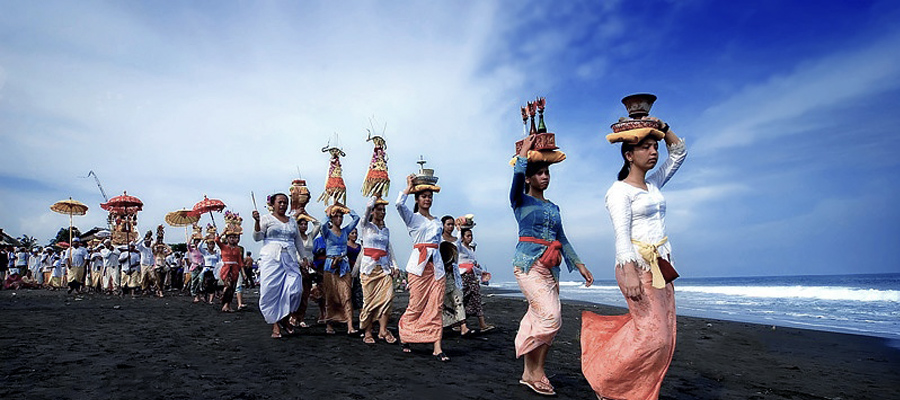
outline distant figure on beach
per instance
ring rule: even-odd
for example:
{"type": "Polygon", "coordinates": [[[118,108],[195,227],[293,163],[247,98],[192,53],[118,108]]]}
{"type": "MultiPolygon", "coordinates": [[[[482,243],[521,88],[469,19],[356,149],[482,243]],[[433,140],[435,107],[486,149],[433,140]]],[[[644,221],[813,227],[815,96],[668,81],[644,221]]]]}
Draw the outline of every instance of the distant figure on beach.
{"type": "Polygon", "coordinates": [[[335,334],[332,324],[336,322],[347,324],[347,335],[358,333],[353,324],[352,289],[351,265],[347,257],[348,248],[347,243],[350,232],[355,229],[360,219],[356,213],[340,204],[336,203],[326,208],[327,220],[323,225],[321,234],[325,242],[326,257],[324,267],[323,285],[325,300],[325,306],[326,334],[335,334]],[[352,219],[351,223],[342,228],[344,213],[349,213],[352,219]]]}
{"type": "Polygon", "coordinates": [[[271,213],[261,217],[258,211],[254,210],[252,216],[255,222],[253,235],[254,241],[263,241],[263,246],[260,252],[259,268],[260,272],[260,287],[259,308],[267,323],[272,324],[272,338],[282,338],[282,330],[291,335],[294,329],[289,325],[289,318],[299,307],[303,289],[299,262],[306,253],[297,228],[296,222],[286,214],[289,200],[286,194],[278,193],[269,197],[268,202],[272,209],[271,213]]]}
{"type": "Polygon", "coordinates": [[[455,226],[454,216],[446,215],[441,218],[442,230],[441,242],[439,248],[445,273],[445,289],[442,316],[442,323],[444,328],[458,329],[462,336],[469,336],[469,330],[466,324],[466,315],[463,302],[462,279],[459,272],[457,239],[453,234],[455,226]]]}
{"type": "Polygon", "coordinates": [[[357,262],[359,266],[361,284],[363,291],[363,306],[359,315],[360,328],[364,331],[364,343],[371,344],[375,343],[372,331],[373,324],[377,320],[379,325],[378,338],[392,344],[396,342],[396,338],[387,328],[391,311],[394,294],[393,287],[393,277],[397,276],[399,271],[390,242],[390,232],[384,221],[388,202],[373,196],[369,201],[363,218],[358,228],[362,241],[362,251],[357,262]]]}
{"type": "Polygon", "coordinates": [[[463,300],[466,317],[477,317],[479,324],[479,332],[486,332],[494,329],[494,326],[487,324],[483,311],[481,294],[480,289],[480,281],[483,270],[477,259],[472,228],[460,228],[460,239],[457,245],[459,252],[459,256],[458,265],[463,284],[463,300]]]}
{"type": "Polygon", "coordinates": [[[593,284],[593,276],[581,261],[564,234],[559,207],[544,197],[544,191],[548,188],[550,181],[549,162],[529,161],[528,155],[534,144],[535,135],[530,135],[525,138],[515,162],[510,195],[510,200],[517,223],[519,240],[513,262],[515,277],[522,292],[529,304],[528,310],[522,320],[515,340],[516,358],[524,356],[524,370],[519,382],[539,394],[554,395],[555,391],[544,370],[545,361],[549,348],[562,325],[558,278],[560,261],[564,258],[570,272],[577,269],[584,278],[587,286],[593,284]]]}
{"type": "Polygon", "coordinates": [[[415,185],[416,174],[412,174],[407,177],[407,188],[400,193],[395,205],[413,240],[414,251],[411,253],[405,269],[408,277],[409,303],[399,322],[399,331],[403,352],[410,353],[409,343],[433,343],[433,357],[443,362],[450,360],[441,347],[442,333],[442,307],[445,289],[445,277],[444,264],[438,249],[442,233],[441,221],[430,214],[433,199],[434,189],[423,188],[424,185],[415,185]],[[409,194],[415,194],[415,208],[411,211],[405,204],[409,194]]]}
{"type": "Polygon", "coordinates": [[[672,265],[671,249],[665,230],[666,202],[660,190],[676,172],[686,157],[685,144],[660,120],[662,138],[651,133],[635,142],[623,142],[621,149],[624,165],[606,195],[606,204],[615,232],[616,257],[615,276],[629,308],[629,314],[616,316],[602,316],[585,310],[582,315],[582,368],[585,376],[600,399],[657,399],[662,382],[671,362],[676,343],[676,315],[673,280],[677,276],[672,265]],[[666,161],[648,177],[648,172],[656,166],[659,157],[658,142],[661,138],[665,140],[668,156],[666,161]]]}

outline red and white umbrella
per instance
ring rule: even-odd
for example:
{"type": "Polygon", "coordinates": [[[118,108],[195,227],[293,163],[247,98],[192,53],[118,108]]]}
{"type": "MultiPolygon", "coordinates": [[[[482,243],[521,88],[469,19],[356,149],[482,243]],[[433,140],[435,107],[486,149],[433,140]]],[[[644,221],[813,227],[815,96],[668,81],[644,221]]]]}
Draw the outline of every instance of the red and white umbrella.
{"type": "Polygon", "coordinates": [[[197,203],[193,206],[192,211],[198,215],[209,213],[211,218],[213,222],[213,226],[216,226],[214,218],[212,212],[220,212],[226,208],[225,203],[220,200],[216,199],[210,199],[204,194],[204,199],[197,203]]]}
{"type": "Polygon", "coordinates": [[[128,195],[123,190],[123,195],[113,197],[105,203],[101,203],[101,208],[112,213],[121,215],[134,213],[142,210],[143,202],[136,197],[128,195]]]}

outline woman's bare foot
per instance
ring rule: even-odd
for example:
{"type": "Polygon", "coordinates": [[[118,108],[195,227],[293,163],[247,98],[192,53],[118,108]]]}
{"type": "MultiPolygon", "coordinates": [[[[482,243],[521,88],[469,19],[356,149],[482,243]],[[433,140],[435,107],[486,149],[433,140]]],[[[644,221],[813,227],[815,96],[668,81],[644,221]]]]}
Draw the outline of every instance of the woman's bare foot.
{"type": "Polygon", "coordinates": [[[273,324],[273,328],[271,336],[273,338],[281,338],[282,336],[280,329],[277,323],[275,324],[273,324]]]}

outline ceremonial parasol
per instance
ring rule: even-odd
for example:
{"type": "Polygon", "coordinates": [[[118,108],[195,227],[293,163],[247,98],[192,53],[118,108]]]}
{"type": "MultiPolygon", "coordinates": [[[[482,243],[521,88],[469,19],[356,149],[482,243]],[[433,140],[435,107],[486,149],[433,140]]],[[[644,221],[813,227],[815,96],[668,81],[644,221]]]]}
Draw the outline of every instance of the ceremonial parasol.
{"type": "Polygon", "coordinates": [[[185,209],[174,211],[166,214],[164,219],[170,226],[177,227],[185,227],[186,243],[190,242],[189,241],[188,227],[200,220],[200,215],[191,210],[185,209]]]}
{"type": "Polygon", "coordinates": [[[105,203],[101,203],[101,208],[112,213],[123,214],[140,211],[142,210],[143,202],[139,199],[133,196],[127,195],[127,192],[123,191],[123,195],[113,197],[105,203]]]}
{"type": "MultiPolygon", "coordinates": [[[[71,243],[73,234],[72,235],[73,217],[75,215],[85,215],[88,209],[88,206],[76,200],[72,200],[71,196],[68,200],[59,201],[50,206],[50,209],[55,212],[69,215],[70,219],[69,234],[69,243],[71,243]]],[[[71,252],[69,255],[71,266],[71,252]]]]}
{"type": "Polygon", "coordinates": [[[204,194],[204,199],[193,206],[192,211],[199,216],[205,213],[209,213],[211,217],[214,228],[216,226],[212,211],[221,212],[227,206],[221,200],[215,199],[210,199],[204,194]]]}

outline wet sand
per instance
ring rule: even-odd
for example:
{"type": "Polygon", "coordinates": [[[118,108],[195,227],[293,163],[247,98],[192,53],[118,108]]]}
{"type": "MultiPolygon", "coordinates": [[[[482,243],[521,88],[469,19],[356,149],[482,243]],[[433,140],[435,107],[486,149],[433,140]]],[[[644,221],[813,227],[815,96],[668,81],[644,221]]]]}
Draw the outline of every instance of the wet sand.
{"type": "MultiPolygon", "coordinates": [[[[325,334],[324,326],[313,326],[294,336],[274,340],[255,304],[257,295],[248,294],[249,309],[230,314],[220,313],[218,305],[192,304],[189,296],[171,294],[165,298],[121,298],[87,294],[78,296],[40,290],[0,291],[0,399],[405,399],[509,399],[543,399],[517,383],[522,363],[514,358],[513,340],[519,321],[527,306],[522,299],[493,295],[484,296],[486,316],[498,329],[474,338],[462,338],[451,332],[445,333],[444,350],[453,360],[443,364],[431,357],[430,345],[413,345],[413,354],[403,354],[397,344],[365,345],[359,337],[325,334]]],[[[662,389],[661,399],[900,399],[900,350],[888,346],[879,338],[686,317],[678,317],[678,347],[662,389]]],[[[580,371],[579,315],[585,309],[605,314],[623,314],[623,309],[582,303],[565,302],[563,327],[548,356],[547,371],[561,399],[595,399],[580,371]]],[[[391,328],[396,336],[396,323],[406,304],[406,294],[397,294],[391,328]]],[[[307,323],[316,322],[312,310],[307,316],[307,323]]]]}

